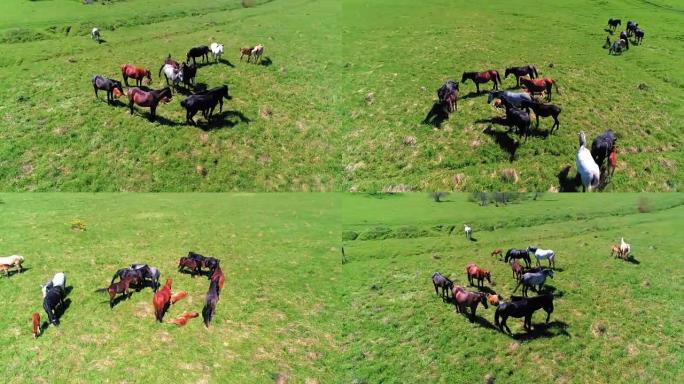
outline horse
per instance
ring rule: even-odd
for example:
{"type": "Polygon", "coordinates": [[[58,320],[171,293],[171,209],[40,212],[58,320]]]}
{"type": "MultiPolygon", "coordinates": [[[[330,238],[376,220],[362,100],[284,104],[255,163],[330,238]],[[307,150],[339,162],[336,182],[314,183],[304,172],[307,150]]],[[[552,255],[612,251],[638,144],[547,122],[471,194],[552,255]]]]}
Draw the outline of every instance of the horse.
{"type": "Polygon", "coordinates": [[[614,244],[611,248],[611,256],[622,258],[622,250],[621,250],[619,245],[614,244]]]}
{"type": "Polygon", "coordinates": [[[545,283],[547,277],[553,278],[553,269],[545,269],[535,273],[530,272],[523,274],[516,287],[513,292],[517,291],[521,284],[523,287],[523,296],[527,297],[527,295],[529,288],[534,288],[534,286],[538,286],[537,292],[539,292],[542,288],[545,283]]]}
{"type": "Polygon", "coordinates": [[[612,176],[617,165],[617,146],[613,146],[613,147],[610,154],[608,158],[608,173],[611,177],[612,176]]]}
{"type": "Polygon", "coordinates": [[[188,88],[195,83],[195,79],[197,72],[197,67],[194,65],[189,65],[185,63],[182,63],[180,68],[182,76],[182,81],[184,85],[188,88]]]}
{"type": "Polygon", "coordinates": [[[224,52],[224,48],[223,44],[219,44],[214,42],[210,44],[210,48],[212,55],[213,59],[217,62],[219,61],[224,52]]]}
{"type": "Polygon", "coordinates": [[[512,67],[506,68],[505,73],[504,80],[511,74],[515,77],[517,83],[516,87],[520,88],[520,83],[519,78],[526,75],[533,79],[537,78],[538,74],[535,66],[530,64],[525,66],[516,67],[512,67]]]}
{"type": "Polygon", "coordinates": [[[526,267],[530,267],[531,261],[528,251],[525,249],[509,249],[506,254],[504,261],[508,263],[510,261],[508,260],[519,259],[523,259],[525,262],[526,267]]]}
{"type": "Polygon", "coordinates": [[[607,129],[604,133],[598,136],[592,141],[591,150],[590,149],[591,155],[595,162],[599,167],[602,167],[606,159],[612,151],[616,143],[616,138],[611,129],[607,129]]]}
{"type": "Polygon", "coordinates": [[[39,332],[41,331],[40,326],[40,317],[39,313],[33,313],[32,316],[32,329],[33,337],[36,338],[39,336],[39,332]]]}
{"type": "Polygon", "coordinates": [[[616,30],[617,26],[621,25],[621,21],[620,19],[616,19],[610,18],[608,21],[608,23],[609,29],[613,31],[616,30]]]}
{"type": "Polygon", "coordinates": [[[513,275],[513,276],[517,281],[521,279],[523,274],[523,269],[521,265],[515,259],[511,261],[511,267],[513,275]]]}
{"type": "Polygon", "coordinates": [[[498,248],[491,252],[490,256],[492,256],[493,257],[498,255],[500,259],[503,255],[503,250],[499,248],[498,248]]]}
{"type": "Polygon", "coordinates": [[[127,94],[129,101],[130,114],[132,115],[134,110],[133,106],[136,104],[141,107],[150,107],[150,113],[149,120],[154,121],[156,114],[156,109],[160,103],[168,103],[172,98],[172,93],[169,87],[158,90],[144,91],[141,89],[136,87],[132,87],[127,89],[127,94]]]}
{"type": "Polygon", "coordinates": [[[165,77],[167,86],[169,85],[169,79],[171,79],[173,87],[177,87],[179,83],[183,81],[183,74],[180,68],[174,68],[171,64],[166,64],[162,67],[162,71],[165,77]]]}
{"type": "Polygon", "coordinates": [[[554,119],[554,123],[551,128],[549,134],[553,134],[554,128],[559,129],[559,122],[558,117],[561,112],[561,108],[555,105],[551,104],[545,104],[539,103],[535,101],[527,101],[523,100],[521,103],[521,107],[526,109],[527,113],[531,109],[535,112],[536,122],[537,129],[539,126],[539,117],[551,117],[554,119]]]}
{"type": "Polygon", "coordinates": [[[528,251],[533,253],[537,261],[537,266],[540,266],[540,260],[547,259],[549,262],[549,267],[555,269],[555,252],[552,250],[548,250],[536,248],[537,247],[528,246],[528,251]]]}
{"type": "Polygon", "coordinates": [[[193,65],[197,65],[195,59],[198,57],[202,57],[203,61],[203,62],[208,61],[208,55],[210,51],[209,47],[205,46],[197,46],[199,47],[194,47],[189,50],[186,55],[186,63],[190,63],[189,62],[192,57],[193,63],[193,65]]]}
{"type": "MultiPolygon", "coordinates": [[[[192,251],[189,251],[187,257],[193,259],[197,261],[200,268],[205,267],[209,269],[209,276],[210,280],[212,275],[219,266],[220,260],[213,257],[206,257],[200,254],[196,253],[192,251]]],[[[201,268],[200,271],[201,274],[201,268]]]]}
{"type": "Polygon", "coordinates": [[[552,88],[555,84],[556,93],[560,95],[560,92],[555,80],[551,78],[533,79],[529,79],[522,77],[518,77],[519,80],[522,86],[528,90],[532,95],[536,92],[546,92],[547,100],[550,101],[552,88]]]}
{"type": "Polygon", "coordinates": [[[437,91],[438,100],[445,114],[447,115],[457,110],[457,103],[459,91],[459,84],[452,80],[447,80],[447,82],[440,87],[437,91]]]}
{"type": "Polygon", "coordinates": [[[185,267],[186,268],[190,269],[191,276],[194,278],[196,273],[201,273],[200,268],[200,262],[194,259],[187,257],[182,257],[179,259],[178,270],[180,272],[184,272],[185,267]]]}
{"type": "Polygon", "coordinates": [[[630,21],[628,21],[626,25],[626,31],[628,36],[630,36],[635,32],[638,27],[638,23],[630,21]]]}
{"type": "Polygon", "coordinates": [[[495,307],[498,306],[503,299],[504,298],[500,295],[496,294],[491,294],[487,293],[486,295],[487,301],[490,305],[495,306],[495,307]]]}
{"type": "Polygon", "coordinates": [[[10,277],[9,270],[11,267],[10,265],[0,264],[0,271],[2,271],[4,276],[9,277],[9,275],[10,277]]]}
{"type": "Polygon", "coordinates": [[[173,320],[172,319],[172,323],[180,327],[186,325],[189,320],[189,319],[198,317],[200,315],[196,312],[195,312],[187,313],[189,312],[185,312],[177,318],[173,320]]]}
{"type": "MultiPolygon", "coordinates": [[[[209,94],[214,96],[219,105],[219,113],[223,112],[222,111],[223,103],[223,99],[229,100],[233,98],[228,94],[229,90],[227,85],[223,85],[201,92],[196,93],[198,94],[209,94]]],[[[210,117],[213,112],[213,109],[209,114],[210,117]]]]}
{"type": "Polygon", "coordinates": [[[142,67],[138,67],[130,64],[125,64],[121,66],[122,75],[124,80],[124,84],[128,87],[128,78],[132,78],[136,80],[136,86],[141,87],[144,80],[142,79],[147,78],[147,84],[151,84],[151,74],[150,70],[142,67]]]}
{"type": "Polygon", "coordinates": [[[101,37],[99,29],[95,27],[91,31],[91,39],[96,40],[99,45],[101,42],[101,37]]]}
{"type": "Polygon", "coordinates": [[[487,298],[485,294],[480,292],[472,292],[464,290],[459,290],[453,293],[454,300],[454,304],[458,312],[465,314],[466,312],[466,307],[470,307],[470,321],[473,322],[475,317],[477,305],[481,303],[486,310],[488,307],[488,302],[487,298]]]}
{"type": "Polygon", "coordinates": [[[46,312],[48,316],[48,322],[56,326],[60,325],[59,324],[59,319],[57,315],[57,309],[58,305],[63,311],[64,307],[64,303],[65,291],[61,286],[56,286],[46,292],[46,295],[43,299],[43,307],[46,312]]]}
{"type": "Polygon", "coordinates": [[[625,30],[620,33],[619,40],[624,40],[626,46],[626,50],[629,50],[629,41],[628,36],[625,30]]]}
{"type": "Polygon", "coordinates": [[[105,78],[96,74],[91,80],[96,98],[98,98],[98,90],[102,90],[106,91],[107,95],[107,103],[109,104],[115,102],[114,98],[120,98],[123,94],[123,88],[121,82],[111,79],[105,78]]]}
{"type": "Polygon", "coordinates": [[[181,292],[174,293],[171,295],[170,302],[172,305],[186,297],[187,297],[188,293],[185,291],[179,291],[181,292]]]}
{"type": "Polygon", "coordinates": [[[131,297],[132,293],[129,289],[131,285],[140,283],[140,281],[137,277],[133,276],[128,276],[116,283],[112,283],[109,287],[97,289],[95,292],[104,292],[106,291],[109,295],[109,300],[110,308],[114,308],[114,301],[117,294],[121,294],[127,299],[131,297]]]}
{"type": "Polygon", "coordinates": [[[623,236],[621,239],[620,245],[620,249],[624,258],[628,257],[631,251],[631,245],[625,242],[623,236]]]}
{"type": "Polygon", "coordinates": [[[497,90],[501,80],[498,71],[494,70],[489,70],[482,72],[463,72],[462,76],[461,83],[465,83],[469,79],[475,83],[478,95],[480,93],[479,84],[484,83],[491,81],[494,83],[493,90],[497,90]]]}
{"type": "Polygon", "coordinates": [[[576,168],[582,182],[583,191],[589,190],[590,191],[598,187],[600,183],[600,169],[598,164],[594,160],[590,151],[586,147],[586,136],[584,132],[580,130],[579,137],[579,147],[576,156],[576,168]]]}
{"type": "Polygon", "coordinates": [[[218,279],[211,281],[210,286],[205,299],[205,304],[202,311],[202,315],[204,322],[205,326],[208,328],[215,313],[216,306],[219,298],[219,289],[218,287],[219,283],[218,279]]]}
{"type": "Polygon", "coordinates": [[[528,113],[511,105],[506,104],[506,124],[510,127],[516,126],[517,131],[520,135],[524,135],[524,141],[526,142],[528,138],[530,129],[530,118],[528,113]]]}
{"type": "Polygon", "coordinates": [[[146,264],[131,264],[130,268],[134,270],[140,270],[142,273],[143,280],[147,279],[151,284],[154,292],[156,292],[160,285],[159,281],[160,277],[160,272],[157,268],[150,266],[146,264]]]}
{"type": "Polygon", "coordinates": [[[490,105],[495,98],[501,99],[510,105],[520,108],[523,101],[527,101],[532,102],[532,97],[527,93],[516,93],[508,91],[491,91],[488,96],[487,103],[490,105]]]}
{"type": "Polygon", "coordinates": [[[634,32],[635,40],[635,44],[640,45],[641,45],[643,38],[645,34],[644,31],[637,27],[634,32]]]}
{"type": "Polygon", "coordinates": [[[197,125],[193,118],[198,111],[202,111],[204,117],[208,122],[214,109],[218,103],[218,99],[212,94],[196,94],[189,96],[185,99],[181,101],[180,105],[186,110],[186,123],[192,125],[197,125]]]}
{"type": "Polygon", "coordinates": [[[491,275],[489,271],[481,268],[474,264],[469,264],[466,268],[467,277],[470,285],[474,285],[474,278],[478,281],[477,287],[482,287],[485,279],[491,284],[491,275]]]}
{"type": "Polygon", "coordinates": [[[520,298],[512,297],[511,301],[505,302],[500,304],[495,311],[495,323],[501,332],[504,332],[504,327],[510,335],[512,333],[506,322],[509,317],[519,318],[524,317],[524,321],[523,325],[525,330],[531,330],[531,320],[535,311],[542,308],[547,314],[546,323],[550,321],[550,316],[554,309],[553,304],[553,295],[539,295],[539,296],[528,298],[520,298]]]}
{"type": "Polygon", "coordinates": [[[466,224],[464,224],[464,229],[465,237],[470,240],[472,240],[472,228],[466,224]]]}
{"type": "Polygon", "coordinates": [[[443,301],[448,301],[449,297],[449,291],[454,287],[453,281],[438,272],[434,272],[432,275],[432,280],[436,295],[439,294],[438,287],[442,287],[442,297],[443,301]]]}
{"type": "Polygon", "coordinates": [[[23,271],[23,267],[24,257],[19,255],[11,255],[13,256],[1,257],[0,258],[0,265],[5,265],[10,267],[5,271],[7,272],[12,267],[21,274],[23,271]]]}
{"type": "Polygon", "coordinates": [[[42,295],[43,293],[43,298],[46,296],[47,292],[54,287],[60,287],[64,290],[66,290],[65,282],[66,284],[66,278],[65,273],[61,272],[57,272],[53,277],[53,278],[44,285],[41,285],[42,295]]]}
{"type": "Polygon", "coordinates": [[[248,59],[247,61],[249,62],[252,54],[252,50],[256,47],[245,47],[239,49],[240,55],[240,61],[242,61],[242,58],[247,55],[248,59]]]}
{"type": "Polygon", "coordinates": [[[225,279],[225,277],[220,267],[220,266],[216,268],[211,276],[211,281],[217,280],[218,282],[218,291],[219,295],[223,287],[225,279]]]}
{"type": "Polygon", "coordinates": [[[164,315],[170,303],[171,297],[171,288],[172,282],[171,278],[167,278],[165,285],[159,291],[154,294],[152,303],[155,310],[155,320],[161,323],[164,315]]]}
{"type": "Polygon", "coordinates": [[[612,44],[609,49],[609,55],[614,54],[622,53],[622,51],[627,48],[626,47],[627,43],[626,40],[619,39],[612,43],[612,44]]]}
{"type": "Polygon", "coordinates": [[[110,285],[113,285],[117,277],[122,281],[128,278],[137,281],[136,285],[144,281],[144,275],[142,269],[135,269],[128,267],[122,268],[116,271],[113,275],[111,280],[110,285]]]}
{"type": "Polygon", "coordinates": [[[258,44],[252,49],[251,53],[251,57],[255,58],[254,59],[253,63],[257,64],[259,61],[264,51],[264,46],[260,44],[258,44]]]}

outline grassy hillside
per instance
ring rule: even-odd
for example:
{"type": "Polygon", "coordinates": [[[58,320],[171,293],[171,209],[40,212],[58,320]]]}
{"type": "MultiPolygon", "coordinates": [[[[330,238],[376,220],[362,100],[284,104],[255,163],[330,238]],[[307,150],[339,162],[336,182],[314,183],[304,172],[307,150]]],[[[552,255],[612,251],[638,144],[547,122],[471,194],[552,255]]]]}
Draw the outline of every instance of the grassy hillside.
{"type": "Polygon", "coordinates": [[[85,6],[76,1],[62,0],[32,2],[12,0],[0,4],[0,80],[4,85],[0,90],[2,126],[0,133],[0,190],[96,191],[316,191],[333,189],[340,163],[334,125],[336,114],[331,106],[338,94],[334,73],[339,67],[341,49],[338,23],[339,3],[328,1],[250,1],[255,6],[243,9],[238,0],[212,0],[192,3],[190,8],[187,1],[133,0],[85,6]],[[152,68],[154,89],[166,84],[156,74],[167,53],[180,61],[191,46],[207,45],[215,40],[224,44],[227,62],[200,67],[197,82],[211,87],[227,83],[233,99],[227,103],[221,121],[208,125],[202,120],[202,128],[184,125],[185,112],[179,104],[182,94],[158,109],[159,122],[149,123],[139,108],[132,117],[122,103],[115,108],[95,99],[90,79],[95,74],[121,79],[120,65],[129,63],[152,68]],[[263,42],[270,65],[252,65],[239,61],[238,48],[263,42]],[[100,26],[105,43],[98,45],[88,35],[92,26],[100,26]],[[71,26],[71,32],[65,37],[65,27],[71,26]]]}
{"type": "Polygon", "coordinates": [[[682,346],[679,336],[684,330],[679,320],[684,313],[677,302],[684,291],[678,282],[684,278],[684,266],[677,234],[681,232],[684,197],[680,194],[545,195],[541,200],[509,205],[480,207],[461,194],[451,195],[446,202],[436,203],[424,194],[400,195],[352,195],[343,198],[343,230],[347,237],[351,231],[360,235],[356,240],[343,241],[349,262],[341,269],[346,288],[342,297],[351,309],[343,328],[342,357],[346,381],[397,383],[412,382],[481,383],[487,374],[504,383],[551,382],[558,383],[679,382],[684,379],[682,346]],[[530,336],[523,331],[521,319],[508,319],[514,338],[494,330],[494,308],[478,308],[478,321],[471,323],[435,295],[430,277],[435,270],[451,275],[457,285],[467,285],[464,268],[471,261],[492,271],[492,289],[508,298],[515,287],[509,266],[489,254],[495,248],[536,246],[556,250],[558,271],[550,284],[557,298],[549,327],[544,326],[544,316],[537,312],[532,321],[536,331],[530,336]],[[632,245],[633,263],[609,257],[610,246],[623,236],[632,245]],[[466,240],[462,233],[463,222],[473,226],[475,242],[466,240]],[[359,240],[380,233],[390,234],[384,240],[359,240]],[[450,236],[442,228],[456,225],[455,233],[450,236]]]}
{"type": "Polygon", "coordinates": [[[330,357],[338,345],[340,300],[328,287],[335,281],[338,270],[339,202],[332,195],[268,194],[166,194],[156,195],[72,194],[0,195],[0,213],[3,219],[0,249],[1,255],[24,254],[26,272],[1,279],[0,346],[5,360],[0,368],[4,383],[140,382],[153,383],[225,382],[262,383],[281,378],[289,382],[325,383],[334,381],[330,357]],[[176,272],[177,260],[191,250],[220,258],[226,281],[212,326],[206,330],[200,317],[181,329],[169,323],[155,324],[150,289],[143,290],[110,310],[106,293],[93,293],[96,288],[106,286],[115,270],[134,262],[146,262],[160,268],[163,278],[173,277],[173,291],[186,290],[190,295],[171,308],[164,319],[168,322],[185,311],[201,311],[209,280],[176,272]],[[31,312],[39,312],[45,321],[39,285],[58,271],[66,271],[71,302],[59,328],[50,327],[35,341],[31,335],[31,312]],[[74,220],[86,224],[84,233],[70,229],[74,220]]]}
{"type": "MultiPolygon", "coordinates": [[[[343,124],[346,136],[343,163],[345,170],[344,188],[365,191],[383,190],[398,185],[400,190],[573,190],[567,178],[574,178],[579,129],[585,131],[590,141],[607,128],[613,128],[619,139],[619,165],[606,191],[667,191],[681,189],[684,178],[681,130],[684,119],[683,46],[684,7],[675,1],[520,1],[513,4],[507,1],[387,0],[344,0],[342,24],[344,72],[343,124]],[[553,120],[541,119],[540,128],[526,143],[519,143],[518,137],[490,119],[506,116],[486,104],[486,95],[475,95],[474,83],[462,84],[458,112],[439,127],[422,123],[436,99],[436,90],[448,79],[460,80],[463,71],[500,70],[502,77],[506,67],[529,64],[535,64],[541,76],[556,78],[562,95],[553,94],[553,102],[562,108],[560,129],[549,137],[545,136],[553,120]],[[628,20],[637,20],[646,33],[643,44],[615,58],[602,48],[607,34],[604,30],[609,17],[622,18],[623,28],[628,20]],[[506,169],[514,170],[518,176],[503,175],[506,169]]],[[[504,89],[516,86],[512,77],[504,80],[504,89]]],[[[491,82],[482,89],[491,89],[491,82]]]]}

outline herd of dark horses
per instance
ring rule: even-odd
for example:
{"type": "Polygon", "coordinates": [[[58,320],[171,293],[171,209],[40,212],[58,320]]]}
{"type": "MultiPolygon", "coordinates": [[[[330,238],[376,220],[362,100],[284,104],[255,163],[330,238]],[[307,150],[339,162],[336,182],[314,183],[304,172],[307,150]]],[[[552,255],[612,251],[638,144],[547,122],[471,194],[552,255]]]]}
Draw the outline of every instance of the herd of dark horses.
{"type": "MultiPolygon", "coordinates": [[[[147,264],[137,263],[117,270],[113,275],[107,287],[95,290],[95,292],[105,292],[109,295],[108,303],[112,310],[119,302],[131,298],[133,291],[138,292],[146,288],[151,288],[153,292],[152,302],[156,321],[163,322],[163,318],[170,306],[188,295],[184,290],[176,293],[171,292],[172,280],[168,277],[164,286],[160,286],[161,270],[147,264]]],[[[209,326],[216,312],[216,308],[225,279],[219,260],[213,257],[204,256],[191,250],[186,257],[181,257],[178,264],[178,271],[190,273],[192,277],[199,275],[208,277],[210,283],[202,313],[205,326],[209,326]]],[[[59,326],[60,318],[68,307],[67,295],[71,288],[66,286],[66,273],[60,272],[44,285],[41,285],[43,293],[43,307],[48,317],[47,325],[40,324],[40,314],[33,313],[33,336],[37,338],[48,325],[59,326]]],[[[186,313],[170,322],[180,326],[185,325],[190,318],[198,317],[197,313],[186,313]]]]}
{"type": "Polygon", "coordinates": [[[475,286],[478,291],[468,291],[465,287],[456,285],[452,279],[438,272],[432,273],[432,282],[436,294],[441,296],[443,301],[453,303],[458,313],[467,314],[469,309],[470,314],[469,318],[472,323],[476,318],[476,310],[479,304],[486,309],[491,305],[495,306],[494,321],[497,328],[502,332],[512,333],[506,322],[509,317],[524,318],[523,326],[526,331],[532,331],[532,316],[538,310],[542,309],[547,313],[546,320],[547,325],[554,308],[554,292],[543,291],[547,278],[553,278],[555,267],[551,262],[555,255],[551,250],[552,257],[540,255],[536,248],[530,247],[526,249],[509,249],[504,256],[502,248],[492,252],[492,256],[499,256],[505,262],[510,264],[513,276],[517,283],[513,293],[521,286],[523,287],[522,296],[511,295],[507,302],[502,295],[497,293],[490,287],[484,285],[485,280],[492,286],[491,272],[472,263],[467,265],[465,269],[468,282],[470,286],[475,286]],[[531,267],[530,251],[536,254],[537,260],[537,267],[531,267]],[[549,258],[549,268],[540,266],[539,259],[549,258]],[[532,297],[528,295],[529,290],[537,291],[537,295],[532,297]],[[523,267],[518,260],[525,262],[523,267]]]}
{"type": "MultiPolygon", "coordinates": [[[[625,30],[620,32],[619,38],[612,42],[611,42],[609,34],[607,37],[603,48],[608,48],[609,55],[615,55],[620,54],[624,51],[629,50],[630,46],[630,42],[629,38],[633,37],[632,45],[641,45],[641,44],[646,33],[639,27],[637,22],[633,21],[627,21],[626,28],[625,30]]],[[[605,30],[612,35],[617,29],[617,27],[621,25],[621,19],[616,19],[610,18],[608,21],[608,28],[605,30]]]]}

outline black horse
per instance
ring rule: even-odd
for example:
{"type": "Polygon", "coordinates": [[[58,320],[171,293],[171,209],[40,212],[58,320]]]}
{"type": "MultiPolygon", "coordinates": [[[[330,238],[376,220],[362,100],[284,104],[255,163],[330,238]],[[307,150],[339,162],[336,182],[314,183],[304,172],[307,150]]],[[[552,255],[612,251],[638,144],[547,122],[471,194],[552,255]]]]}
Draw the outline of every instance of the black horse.
{"type": "Polygon", "coordinates": [[[157,291],[160,285],[159,281],[160,277],[160,271],[156,268],[150,266],[146,264],[131,264],[130,268],[134,270],[139,270],[142,274],[144,281],[152,287],[154,292],[158,292],[157,291]]]}
{"type": "Polygon", "coordinates": [[[185,63],[182,63],[180,68],[181,72],[182,81],[184,85],[188,88],[195,83],[195,79],[197,72],[197,67],[194,65],[189,65],[185,63]]]}
{"type": "Polygon", "coordinates": [[[442,108],[444,113],[448,116],[452,112],[457,111],[457,103],[459,91],[459,84],[453,80],[449,80],[444,84],[437,90],[437,94],[439,102],[442,108]]]}
{"type": "Polygon", "coordinates": [[[619,19],[614,19],[610,18],[608,21],[608,23],[609,29],[613,31],[616,30],[617,26],[621,25],[621,20],[619,19]]]}
{"type": "Polygon", "coordinates": [[[203,57],[203,62],[208,60],[208,55],[210,51],[209,47],[207,46],[200,46],[198,47],[194,47],[189,50],[186,56],[186,63],[190,63],[189,62],[192,57],[193,63],[195,66],[196,64],[195,58],[199,57],[203,57]]]}
{"type": "Polygon", "coordinates": [[[58,307],[63,311],[65,307],[64,304],[65,290],[60,286],[54,286],[47,291],[43,301],[43,307],[48,316],[48,322],[56,326],[60,325],[59,324],[59,320],[57,308],[58,307]]]}
{"type": "Polygon", "coordinates": [[[626,50],[629,50],[629,41],[628,36],[626,31],[622,31],[619,38],[620,40],[624,40],[625,42],[626,50]]]}
{"type": "Polygon", "coordinates": [[[558,117],[561,112],[561,108],[555,105],[551,104],[544,104],[533,101],[532,102],[524,100],[521,103],[521,107],[525,109],[528,113],[531,108],[534,112],[536,117],[536,123],[537,129],[539,126],[539,117],[551,117],[554,119],[554,123],[551,128],[549,134],[553,133],[554,128],[559,128],[559,122],[558,117]]]}
{"type": "Polygon", "coordinates": [[[215,279],[211,281],[209,289],[207,293],[205,301],[205,305],[202,311],[202,316],[206,327],[208,328],[214,314],[219,297],[219,279],[215,279]]]}
{"type": "Polygon", "coordinates": [[[449,293],[454,285],[452,281],[438,272],[434,272],[432,276],[432,280],[436,294],[439,294],[438,287],[442,287],[442,297],[443,301],[448,301],[449,297],[449,293]]]}
{"type": "MultiPolygon", "coordinates": [[[[219,113],[223,112],[222,111],[223,103],[223,99],[229,100],[233,98],[228,93],[228,85],[223,85],[201,92],[196,93],[199,94],[208,94],[213,95],[216,99],[219,105],[219,113]]],[[[209,112],[210,117],[213,111],[213,110],[209,112]]]]}
{"type": "Polygon", "coordinates": [[[516,80],[516,87],[520,88],[519,77],[528,75],[530,78],[535,79],[538,77],[538,74],[535,66],[530,64],[525,66],[516,67],[512,67],[506,68],[505,73],[504,80],[511,74],[513,74],[516,80]]]}
{"type": "Polygon", "coordinates": [[[626,27],[626,31],[628,36],[630,36],[635,32],[638,27],[638,23],[630,21],[628,21],[626,27]]]}
{"type": "Polygon", "coordinates": [[[548,294],[529,298],[517,297],[512,297],[511,301],[500,303],[495,312],[495,323],[502,333],[505,328],[510,335],[512,333],[506,322],[508,317],[512,317],[519,318],[524,317],[524,328],[529,331],[531,328],[531,320],[535,311],[542,308],[547,314],[546,323],[550,321],[550,316],[554,309],[553,304],[553,295],[548,294]]]}
{"type": "Polygon", "coordinates": [[[604,133],[598,136],[593,140],[591,148],[591,153],[592,157],[596,163],[599,167],[603,166],[605,160],[607,159],[616,143],[616,138],[613,133],[611,129],[607,129],[604,133]]]}
{"type": "Polygon", "coordinates": [[[506,107],[506,124],[510,127],[516,126],[519,134],[524,136],[526,142],[529,135],[530,125],[530,118],[528,113],[522,110],[507,104],[506,107]]]}
{"type": "Polygon", "coordinates": [[[112,285],[118,276],[121,281],[127,278],[130,278],[135,281],[143,282],[144,278],[144,272],[140,269],[135,269],[129,267],[123,268],[116,271],[112,278],[110,285],[112,285]]]}
{"type": "Polygon", "coordinates": [[[201,111],[205,119],[209,121],[211,114],[218,103],[218,98],[211,94],[195,94],[197,95],[192,95],[181,101],[181,106],[186,109],[186,123],[193,125],[197,125],[193,118],[197,112],[201,111]]]}
{"type": "Polygon", "coordinates": [[[119,81],[102,77],[103,76],[96,75],[91,79],[93,86],[96,98],[98,97],[98,90],[102,90],[106,91],[107,95],[107,104],[115,102],[114,90],[118,90],[118,96],[116,97],[123,95],[123,90],[121,82],[119,81]]]}
{"type": "Polygon", "coordinates": [[[529,268],[531,264],[531,260],[528,252],[527,249],[509,249],[506,254],[504,261],[508,264],[509,260],[516,259],[520,259],[524,260],[527,268],[529,268]]]}
{"type": "Polygon", "coordinates": [[[640,45],[641,45],[645,32],[637,27],[634,32],[635,40],[635,44],[640,45]]]}
{"type": "Polygon", "coordinates": [[[210,279],[220,264],[220,260],[213,257],[209,257],[196,253],[190,250],[187,257],[196,261],[199,263],[200,271],[201,274],[201,267],[209,268],[209,273],[208,275],[210,279]]]}

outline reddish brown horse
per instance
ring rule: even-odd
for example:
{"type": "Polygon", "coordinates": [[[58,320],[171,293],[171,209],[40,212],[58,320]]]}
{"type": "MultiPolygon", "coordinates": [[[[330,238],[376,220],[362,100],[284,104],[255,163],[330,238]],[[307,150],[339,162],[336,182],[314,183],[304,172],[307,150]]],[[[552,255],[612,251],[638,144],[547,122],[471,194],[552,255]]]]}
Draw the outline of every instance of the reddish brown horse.
{"type": "Polygon", "coordinates": [[[150,70],[145,68],[139,67],[129,64],[125,64],[121,66],[122,75],[126,86],[129,86],[128,82],[128,78],[132,78],[136,80],[136,86],[141,86],[144,78],[146,77],[148,79],[147,84],[151,83],[151,74],[150,70]]]}
{"type": "Polygon", "coordinates": [[[154,121],[156,114],[156,109],[160,102],[163,103],[167,103],[173,97],[169,86],[160,90],[145,91],[136,87],[132,87],[127,89],[127,94],[129,101],[130,114],[132,115],[134,110],[133,106],[136,104],[141,107],[150,107],[150,113],[149,120],[154,121]]]}
{"type": "Polygon", "coordinates": [[[185,291],[182,291],[172,294],[170,300],[171,304],[174,304],[187,296],[187,292],[185,291]]]}
{"type": "Polygon", "coordinates": [[[476,279],[478,282],[477,286],[483,287],[483,283],[485,278],[491,285],[491,277],[490,272],[486,270],[481,268],[474,264],[469,264],[466,268],[467,277],[470,285],[475,285],[473,280],[476,279]]]}
{"type": "Polygon", "coordinates": [[[186,268],[190,269],[190,272],[193,278],[197,274],[201,273],[201,267],[202,263],[198,260],[187,257],[182,257],[179,259],[178,270],[180,272],[184,272],[186,268]]]}
{"type": "Polygon", "coordinates": [[[612,175],[617,165],[617,147],[618,146],[614,145],[608,158],[609,173],[612,177],[612,175]]]}
{"type": "MultiPolygon", "coordinates": [[[[497,249],[495,249],[491,254],[491,256],[497,256],[497,254],[500,258],[503,257],[503,250],[499,248],[497,249]]],[[[496,99],[499,100],[501,99],[496,99]]]]}
{"type": "Polygon", "coordinates": [[[215,270],[211,277],[211,280],[218,280],[218,292],[220,295],[220,291],[224,285],[225,277],[219,265],[215,270]]]}
{"type": "Polygon", "coordinates": [[[34,338],[37,338],[40,330],[40,317],[39,313],[33,313],[32,316],[32,322],[33,330],[32,328],[34,338]]]}
{"type": "Polygon", "coordinates": [[[513,277],[517,280],[519,280],[522,278],[523,270],[522,266],[514,259],[511,263],[511,268],[513,273],[513,277]]]}
{"type": "Polygon", "coordinates": [[[139,284],[140,282],[139,278],[131,276],[127,276],[119,282],[111,284],[109,287],[96,290],[96,292],[102,292],[106,291],[109,295],[110,299],[109,300],[110,308],[113,308],[115,298],[117,294],[121,294],[125,297],[129,299],[132,294],[129,290],[130,285],[135,284],[139,284]]]}
{"type": "Polygon", "coordinates": [[[468,79],[472,80],[475,84],[477,89],[477,93],[480,93],[479,85],[491,81],[494,83],[493,89],[496,90],[498,89],[498,85],[501,81],[498,71],[494,70],[488,70],[483,72],[463,72],[462,76],[461,83],[465,83],[468,79]]]}
{"type": "Polygon", "coordinates": [[[180,327],[181,326],[185,326],[189,320],[189,319],[198,317],[199,313],[195,312],[187,313],[189,312],[185,312],[177,318],[171,321],[173,323],[180,327]]]}
{"type": "Polygon", "coordinates": [[[559,89],[555,81],[551,78],[534,79],[530,79],[523,77],[519,77],[520,85],[525,88],[532,94],[537,93],[546,92],[547,100],[551,101],[551,94],[552,86],[556,85],[556,92],[560,95],[559,89]]]}
{"type": "Polygon", "coordinates": [[[155,311],[155,319],[161,323],[164,315],[169,305],[171,297],[171,290],[172,280],[169,278],[167,278],[166,282],[162,289],[155,293],[153,297],[153,304],[155,311]]]}
{"type": "Polygon", "coordinates": [[[488,304],[486,294],[479,292],[470,292],[463,289],[456,291],[456,286],[453,291],[454,297],[454,304],[456,307],[458,312],[465,314],[466,312],[466,307],[470,307],[470,322],[474,321],[477,306],[481,303],[485,308],[488,308],[488,304]]]}

